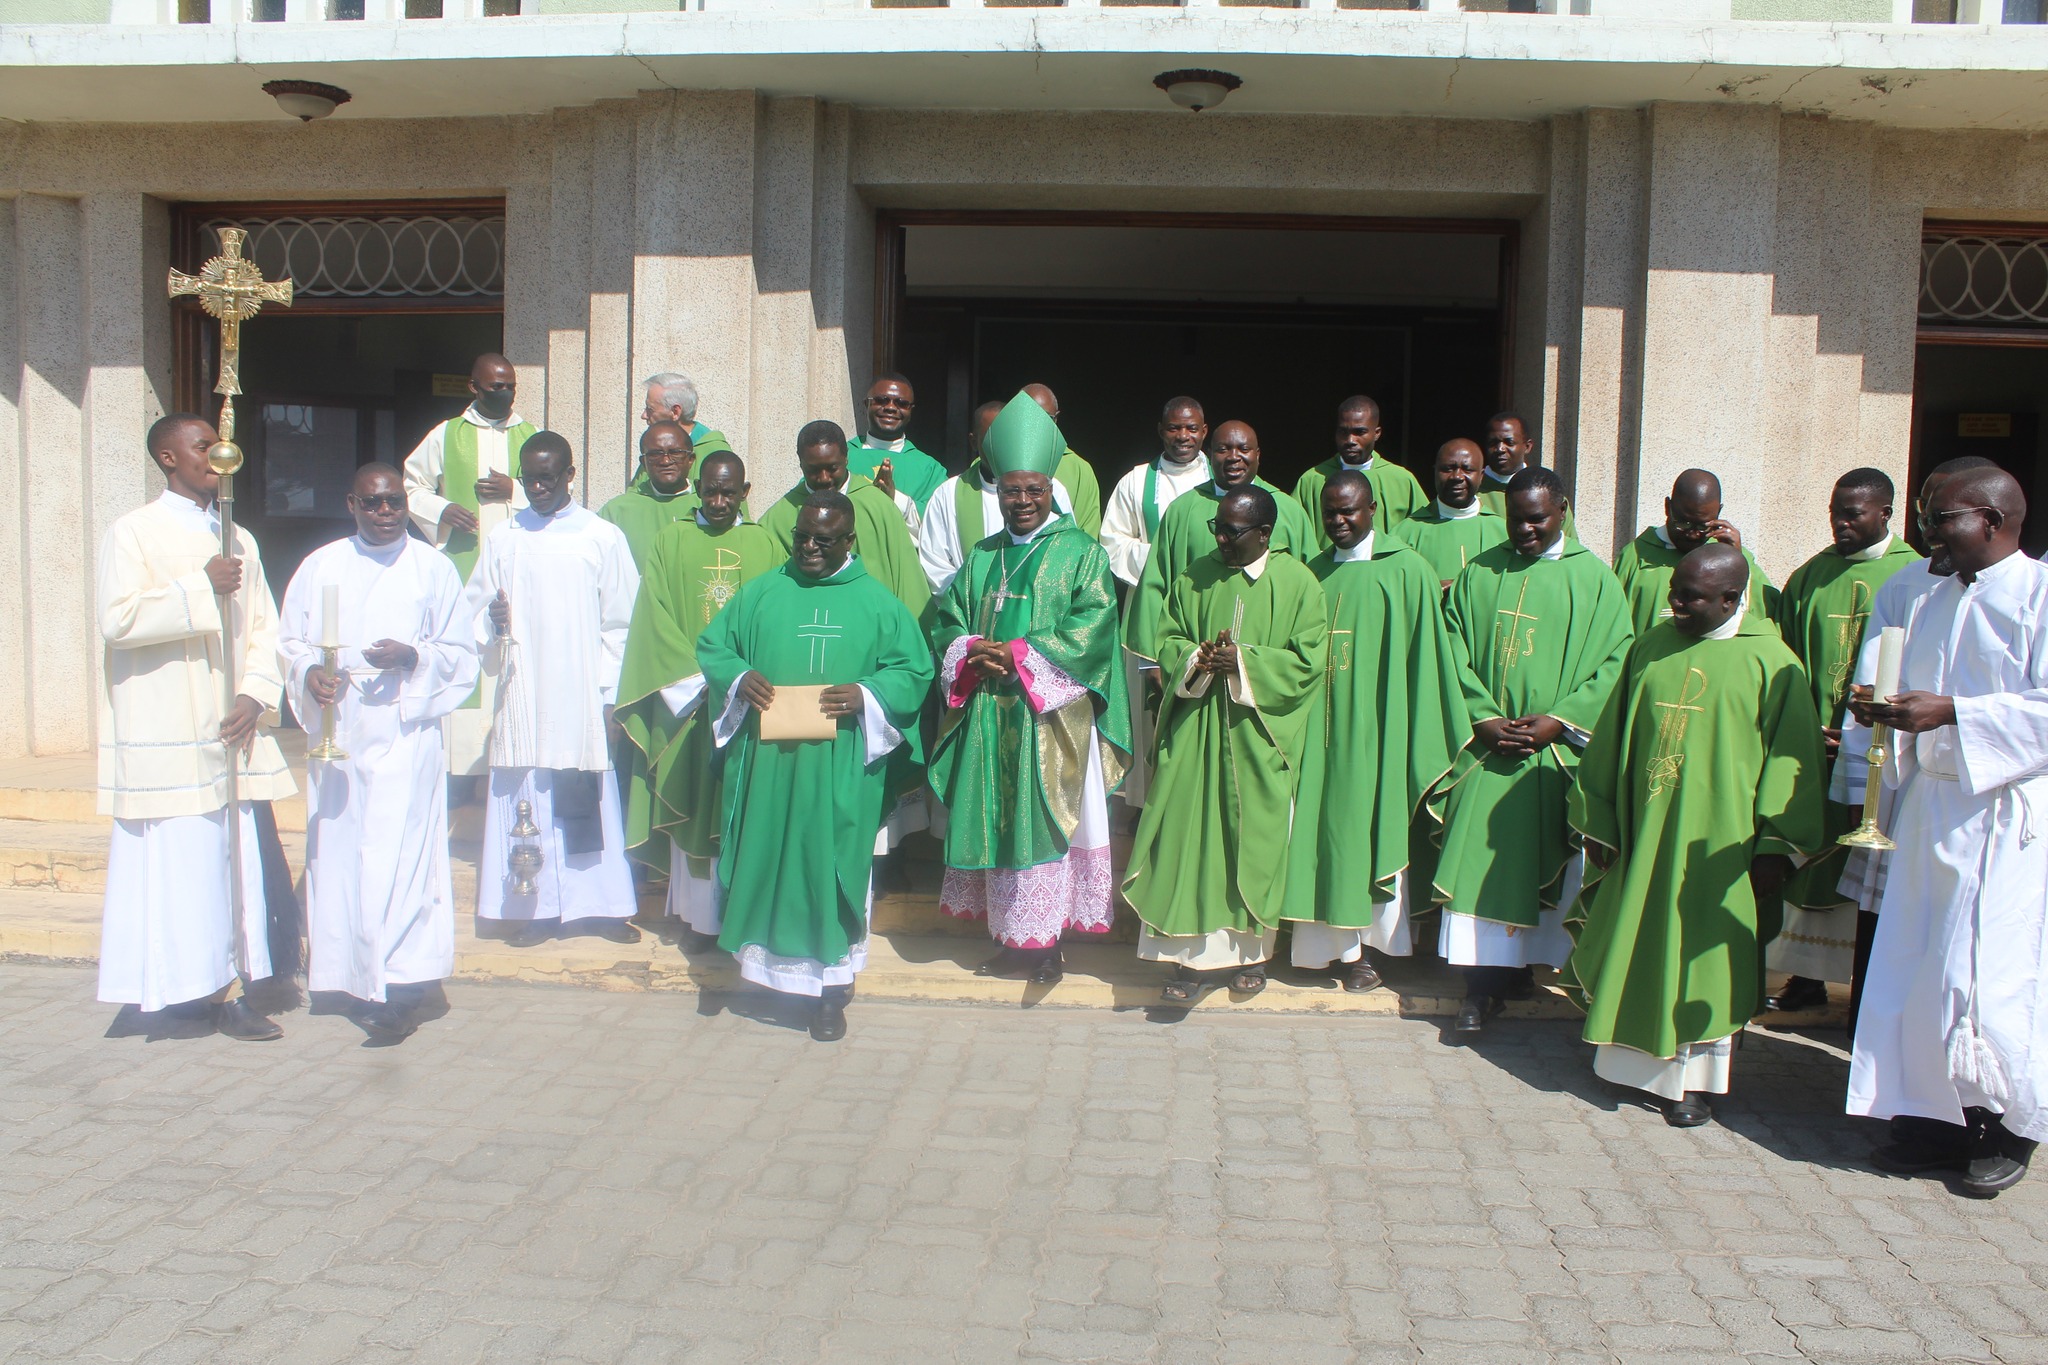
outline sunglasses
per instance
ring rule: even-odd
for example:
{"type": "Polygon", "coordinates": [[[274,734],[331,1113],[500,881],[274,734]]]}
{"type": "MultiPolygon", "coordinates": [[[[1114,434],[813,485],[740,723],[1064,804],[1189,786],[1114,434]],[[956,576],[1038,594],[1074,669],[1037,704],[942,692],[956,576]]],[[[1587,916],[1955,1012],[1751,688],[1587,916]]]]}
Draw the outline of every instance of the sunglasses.
{"type": "Polygon", "coordinates": [[[1997,509],[1985,506],[1969,506],[1937,512],[1923,509],[1919,517],[1919,523],[1924,532],[1947,525],[1952,520],[1975,513],[1980,513],[1994,516],[1998,515],[1997,509]]]}
{"type": "Polygon", "coordinates": [[[1212,534],[1226,538],[1233,542],[1260,528],[1255,525],[1247,525],[1240,527],[1231,527],[1221,524],[1217,518],[1210,518],[1207,524],[1212,534]]]}
{"type": "Polygon", "coordinates": [[[350,495],[360,509],[368,512],[385,511],[404,511],[407,507],[407,500],[404,494],[391,494],[387,495],[350,495]]]}
{"type": "Polygon", "coordinates": [[[794,545],[802,546],[806,545],[821,548],[828,548],[849,539],[851,533],[844,533],[837,535],[810,534],[798,531],[793,533],[792,540],[794,545]]]}

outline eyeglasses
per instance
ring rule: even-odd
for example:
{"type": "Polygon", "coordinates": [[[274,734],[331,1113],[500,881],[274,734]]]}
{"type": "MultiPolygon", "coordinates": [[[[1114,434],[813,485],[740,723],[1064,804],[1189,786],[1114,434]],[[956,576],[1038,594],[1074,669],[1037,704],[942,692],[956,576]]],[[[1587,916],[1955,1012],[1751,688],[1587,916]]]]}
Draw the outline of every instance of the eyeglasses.
{"type": "Polygon", "coordinates": [[[1954,519],[1974,513],[1980,513],[1999,516],[1998,509],[1986,506],[1970,506],[1939,511],[1923,510],[1919,517],[1919,523],[1924,532],[1944,526],[1954,519]]]}
{"type": "Polygon", "coordinates": [[[797,531],[792,534],[792,544],[800,546],[808,545],[820,548],[828,548],[848,539],[851,533],[843,533],[836,535],[813,534],[797,531]]]}
{"type": "Polygon", "coordinates": [[[1704,535],[1710,528],[1711,523],[1704,522],[1675,520],[1669,522],[1669,529],[1675,533],[1693,535],[1704,535]]]}
{"type": "Polygon", "coordinates": [[[381,511],[405,511],[407,506],[407,500],[404,494],[389,494],[385,495],[350,495],[361,510],[370,512],[381,511]]]}
{"type": "Polygon", "coordinates": [[[1048,485],[1035,484],[1020,487],[1000,486],[998,490],[999,499],[1006,501],[1035,501],[1048,495],[1051,490],[1048,485]]]}
{"type": "Polygon", "coordinates": [[[1256,525],[1247,525],[1239,527],[1232,527],[1221,524],[1217,518],[1210,518],[1207,524],[1212,534],[1226,538],[1233,542],[1252,532],[1261,528],[1256,525]]]}

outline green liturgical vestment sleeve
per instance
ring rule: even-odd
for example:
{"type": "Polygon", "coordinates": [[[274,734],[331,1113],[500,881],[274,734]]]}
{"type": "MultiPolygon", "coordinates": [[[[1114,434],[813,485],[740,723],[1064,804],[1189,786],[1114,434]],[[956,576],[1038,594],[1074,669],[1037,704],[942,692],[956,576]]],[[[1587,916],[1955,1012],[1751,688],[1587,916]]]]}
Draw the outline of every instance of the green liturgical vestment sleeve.
{"type": "Polygon", "coordinates": [[[1274,553],[1256,581],[1210,554],[1179,575],[1169,591],[1159,639],[1159,660],[1166,691],[1157,730],[1154,780],[1142,813],[1122,891],[1149,928],[1162,935],[1201,935],[1223,928],[1276,927],[1286,889],[1287,859],[1281,854],[1293,832],[1294,805],[1305,749],[1313,741],[1314,701],[1325,670],[1328,617],[1321,586],[1310,569],[1290,556],[1274,553]],[[1188,664],[1199,645],[1228,631],[1238,646],[1239,672],[1235,679],[1211,676],[1197,698],[1178,695],[1188,664]]]}
{"type": "Polygon", "coordinates": [[[695,646],[701,632],[745,583],[777,567],[784,560],[772,538],[757,525],[741,523],[716,536],[691,520],[663,527],[648,551],[623,658],[615,715],[628,738],[625,824],[628,850],[638,861],[667,872],[671,841],[690,856],[703,860],[715,855],[720,817],[717,774],[709,728],[719,706],[708,695],[679,720],[659,692],[701,673],[695,646]]]}
{"type": "MultiPolygon", "coordinates": [[[[1606,565],[1576,542],[1563,541],[1559,559],[1530,558],[1506,543],[1478,555],[1451,586],[1444,613],[1471,721],[1545,714],[1583,732],[1591,731],[1619,673],[1631,636],[1624,596],[1606,565]]],[[[1545,906],[1555,906],[1572,848],[1565,824],[1565,802],[1577,756],[1565,737],[1527,758],[1511,758],[1486,749],[1468,734],[1449,777],[1432,791],[1427,810],[1442,826],[1433,898],[1455,912],[1526,927],[1535,927],[1545,906]]]]}
{"type": "Polygon", "coordinates": [[[1376,537],[1371,559],[1338,564],[1329,550],[1310,561],[1329,608],[1328,654],[1310,716],[1289,861],[1285,918],[1359,928],[1371,925],[1373,904],[1393,900],[1396,879],[1409,863],[1411,825],[1423,796],[1446,772],[1470,732],[1434,570],[1414,551],[1392,537],[1376,537]]]}
{"type": "Polygon", "coordinates": [[[1615,851],[1605,872],[1589,867],[1580,899],[1567,921],[1577,943],[1560,981],[1587,1015],[1584,1037],[1594,1043],[1619,1043],[1663,1059],[1675,1056],[1680,1045],[1728,1037],[1762,1008],[1763,947],[1776,932],[1775,903],[1761,914],[1748,877],[1753,856],[1813,853],[1824,841],[1825,758],[1820,726],[1804,672],[1771,626],[1745,618],[1738,635],[1726,640],[1695,639],[1666,623],[1636,642],[1582,759],[1570,803],[1570,823],[1588,839],[1615,851]]]}
{"type": "MultiPolygon", "coordinates": [[[[1134,655],[1153,661],[1168,589],[1192,564],[1215,552],[1215,537],[1208,527],[1220,499],[1213,482],[1200,485],[1171,502],[1162,517],[1146,566],[1125,604],[1124,644],[1134,655]]],[[[1298,504],[1260,479],[1253,482],[1274,496],[1278,514],[1269,545],[1272,552],[1288,552],[1303,566],[1318,548],[1314,529],[1298,504]]]]}
{"type": "MultiPolygon", "coordinates": [[[[778,956],[834,963],[845,959],[852,943],[863,940],[873,846],[884,816],[890,763],[886,755],[869,764],[866,725],[842,718],[832,740],[763,743],[758,737],[758,718],[749,713],[727,748],[719,870],[725,916],[719,943],[730,952],[755,944],[778,956]]],[[[713,718],[723,712],[734,683],[752,669],[777,686],[860,684],[869,690],[915,762],[921,761],[918,716],[934,667],[918,625],[897,598],[867,573],[856,557],[831,578],[810,580],[788,563],[747,583],[699,636],[697,649],[713,718]]]]}

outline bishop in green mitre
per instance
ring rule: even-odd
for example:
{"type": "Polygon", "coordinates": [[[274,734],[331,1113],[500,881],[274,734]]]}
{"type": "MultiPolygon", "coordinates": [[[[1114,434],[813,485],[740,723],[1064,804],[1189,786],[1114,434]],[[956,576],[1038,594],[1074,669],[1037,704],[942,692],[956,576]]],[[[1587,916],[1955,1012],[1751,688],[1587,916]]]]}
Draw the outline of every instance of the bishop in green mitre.
{"type": "Polygon", "coordinates": [[[1347,991],[1367,992],[1382,983],[1366,949],[1404,957],[1413,952],[1407,909],[1410,833],[1421,799],[1448,770],[1470,732],[1434,569],[1396,536],[1376,531],[1370,482],[1348,469],[1331,476],[1323,486],[1323,525],[1333,545],[1309,562],[1328,606],[1328,653],[1311,712],[1292,832],[1283,918],[1290,922],[1292,965],[1317,971],[1338,970],[1347,991]]]}
{"type": "Polygon", "coordinates": [[[1627,593],[1633,627],[1637,635],[1645,634],[1655,625],[1672,617],[1668,599],[1672,574],[1685,555],[1712,540],[1740,549],[1750,566],[1750,582],[1746,613],[1772,629],[1779,595],[1741,543],[1740,532],[1723,518],[1722,493],[1718,478],[1709,471],[1688,468],[1677,476],[1670,496],[1665,501],[1665,522],[1646,528],[1619,552],[1613,570],[1627,593]]]}
{"type": "Polygon", "coordinates": [[[793,537],[799,511],[813,492],[842,491],[853,504],[861,547],[861,558],[867,574],[894,592],[915,617],[924,619],[930,600],[930,589],[919,561],[916,545],[892,497],[867,478],[850,470],[845,433],[834,421],[820,420],[808,423],[799,433],[797,454],[803,478],[761,516],[760,523],[787,555],[793,551],[793,537]]]}
{"type": "Polygon", "coordinates": [[[1270,548],[1280,500],[1264,487],[1233,488],[1215,507],[1212,553],[1194,562],[1170,585],[1158,642],[1158,661],[1166,687],[1159,720],[1154,782],[1142,812],[1122,890],[1143,921],[1138,956],[1175,965],[1164,999],[1180,1005],[1225,982],[1245,994],[1262,990],[1285,904],[1289,862],[1282,852],[1295,828],[1295,805],[1307,747],[1320,740],[1311,723],[1326,664],[1328,620],[1322,587],[1304,562],[1270,548]]]}
{"type": "Polygon", "coordinates": [[[1363,474],[1374,486],[1377,531],[1388,531],[1430,507],[1429,500],[1419,482],[1409,470],[1380,456],[1375,447],[1382,434],[1382,421],[1377,401],[1361,394],[1343,400],[1338,407],[1334,455],[1300,475],[1292,496],[1312,524],[1319,548],[1329,547],[1322,530],[1320,493],[1325,480],[1344,468],[1363,474]]]}
{"type": "MultiPolygon", "coordinates": [[[[907,426],[915,410],[915,395],[909,380],[893,373],[876,379],[865,398],[865,433],[860,443],[847,452],[851,471],[874,482],[893,498],[902,493],[909,505],[904,511],[921,517],[922,511],[947,475],[944,465],[917,447],[908,437],[907,426]]],[[[906,516],[914,531],[916,523],[906,516]]]]}
{"type": "Polygon", "coordinates": [[[984,920],[1001,950],[978,974],[1050,984],[1062,976],[1061,940],[1065,934],[1105,934],[1111,926],[1113,897],[1108,800],[1124,773],[1131,742],[1113,579],[1106,551],[1054,503],[1054,475],[1065,443],[1056,425],[1027,395],[1018,395],[991,423],[981,441],[981,455],[995,475],[1003,529],[976,542],[939,601],[933,636],[944,708],[931,769],[931,785],[948,812],[940,910],[956,918],[984,920]]]}
{"type": "Polygon", "coordinates": [[[1527,990],[1532,965],[1562,965],[1572,948],[1562,918],[1576,891],[1582,864],[1566,823],[1566,799],[1579,754],[1621,669],[1631,636],[1624,595],[1601,559],[1562,535],[1565,491],[1555,472],[1532,466],[1517,475],[1509,491],[1506,543],[1478,554],[1454,582],[1444,604],[1471,730],[1449,776],[1430,793],[1427,811],[1441,827],[1432,898],[1444,908],[1438,943],[1445,961],[1465,969],[1466,996],[1453,1026],[1454,1037],[1477,1035],[1508,998],[1527,990]]]}
{"type": "MultiPolygon", "coordinates": [[[[1483,510],[1492,515],[1505,518],[1506,489],[1513,476],[1534,463],[1536,440],[1519,414],[1504,410],[1489,419],[1484,448],[1484,473],[1480,483],[1479,500],[1483,510]]],[[[1563,523],[1566,538],[1577,539],[1574,518],[1568,502],[1563,523]]]]}
{"type": "Polygon", "coordinates": [[[1457,438],[1440,447],[1433,470],[1435,501],[1431,507],[1401,523],[1394,533],[1416,550],[1434,569],[1445,590],[1475,555],[1506,541],[1505,519],[1483,508],[1477,496],[1485,462],[1477,444],[1457,438]]]}
{"type": "MultiPolygon", "coordinates": [[[[1898,571],[1921,557],[1889,528],[1895,487],[1884,471],[1866,467],[1844,473],[1832,489],[1829,516],[1833,542],[1792,574],[1778,604],[1778,625],[1785,642],[1805,668],[1831,758],[1839,747],[1848,691],[1877,592],[1898,571]]],[[[1827,806],[1827,836],[1817,856],[1798,869],[1785,883],[1785,924],[1768,951],[1768,967],[1793,976],[1769,1001],[1773,1009],[1798,1010],[1827,1004],[1826,982],[1852,983],[1857,903],[1840,892],[1849,850],[1836,842],[1860,822],[1861,808],[1830,800],[1827,806]]]]}
{"type": "Polygon", "coordinates": [[[648,556],[660,532],[669,525],[690,520],[702,501],[690,484],[697,457],[687,430],[678,423],[662,420],[646,428],[640,439],[640,478],[600,508],[598,515],[624,532],[637,568],[645,575],[648,556]]]}
{"type": "Polygon", "coordinates": [[[740,456],[727,452],[707,456],[698,469],[696,495],[701,501],[690,518],[662,527],[646,557],[625,648],[615,714],[624,732],[625,822],[628,853],[643,865],[668,872],[667,912],[694,934],[713,937],[720,929],[720,912],[713,869],[721,826],[720,786],[705,703],[706,684],[695,646],[700,634],[746,583],[779,566],[786,558],[763,528],[743,520],[742,510],[749,486],[740,456]]]}
{"type": "Polygon", "coordinates": [[[697,654],[713,709],[713,743],[726,750],[717,881],[723,911],[718,945],[734,955],[744,980],[816,1001],[810,1032],[820,1042],[843,1038],[854,977],[866,963],[873,859],[890,798],[890,755],[900,749],[921,763],[920,710],[935,670],[919,624],[894,593],[868,573],[858,553],[856,509],[842,492],[811,492],[798,516],[789,562],[745,584],[698,637],[697,654]],[[824,722],[824,737],[763,739],[761,726],[781,706],[799,734],[824,722]]]}
{"type": "Polygon", "coordinates": [[[1278,510],[1269,549],[1287,554],[1303,565],[1316,552],[1318,533],[1301,506],[1258,477],[1261,457],[1257,434],[1246,422],[1226,420],[1211,432],[1207,453],[1212,479],[1176,498],[1163,515],[1143,572],[1125,604],[1124,643],[1142,667],[1156,667],[1156,645],[1168,592],[1178,576],[1214,551],[1213,521],[1222,498],[1234,490],[1257,487],[1274,496],[1278,510]]]}
{"type": "Polygon", "coordinates": [[[1803,668],[1773,627],[1742,612],[1750,565],[1736,548],[1711,542],[1686,556],[1672,578],[1672,620],[1636,640],[1581,759],[1570,799],[1570,819],[1593,864],[1569,923],[1577,941],[1560,983],[1587,1014],[1583,1037],[1596,1045],[1594,1069],[1601,1078],[1659,1096],[1672,1126],[1697,1126],[1711,1119],[1710,1095],[1727,1093],[1733,1036],[1763,1005],[1763,948],[1775,931],[1777,895],[1795,857],[1817,852],[1825,838],[1826,761],[1819,719],[1803,668]]]}

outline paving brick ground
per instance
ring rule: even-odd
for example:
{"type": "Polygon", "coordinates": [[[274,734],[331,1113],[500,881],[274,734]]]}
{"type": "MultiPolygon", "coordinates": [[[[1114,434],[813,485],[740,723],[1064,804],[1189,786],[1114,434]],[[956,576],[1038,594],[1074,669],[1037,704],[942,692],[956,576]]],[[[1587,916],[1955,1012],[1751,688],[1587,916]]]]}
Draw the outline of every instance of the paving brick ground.
{"type": "Polygon", "coordinates": [[[764,1001],[503,985],[454,987],[452,1013],[398,1049],[368,1049],[343,1017],[293,1014],[278,1045],[121,1035],[77,968],[0,964],[0,1358],[219,1362],[984,1362],[1015,1359],[1186,1362],[1491,1361],[2048,1360],[2048,1176],[1988,1204],[1961,1200],[1937,1181],[1888,1179],[1861,1166],[1872,1128],[1838,1115],[1846,1062],[1830,1040],[1748,1035],[1723,1125],[1682,1133],[1595,1079],[1568,1025],[1527,1022],[1465,1050],[1442,1045],[1437,1023],[1380,1018],[1201,1016],[1171,1025],[1131,1012],[856,1004],[847,1042],[820,1047],[764,1001]]]}

